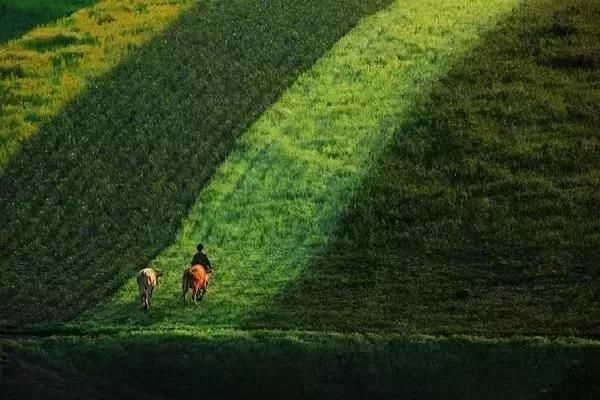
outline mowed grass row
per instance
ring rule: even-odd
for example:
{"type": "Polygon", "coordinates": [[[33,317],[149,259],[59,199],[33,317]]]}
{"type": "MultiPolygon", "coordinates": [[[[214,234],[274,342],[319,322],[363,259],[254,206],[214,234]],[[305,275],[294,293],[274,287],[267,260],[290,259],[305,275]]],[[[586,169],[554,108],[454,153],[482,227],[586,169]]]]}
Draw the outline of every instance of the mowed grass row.
{"type": "Polygon", "coordinates": [[[81,0],[55,1],[23,0],[4,0],[0,6],[0,173],[17,150],[70,101],[81,93],[90,81],[106,73],[136,48],[138,48],[176,19],[176,17],[197,1],[193,0],[81,0]],[[22,37],[16,38],[17,34],[31,25],[44,22],[77,10],[74,14],[30,31],[22,37]],[[2,45],[2,37],[16,39],[2,45]]]}
{"type": "MultiPolygon", "coordinates": [[[[200,195],[173,244],[158,256],[151,264],[164,270],[166,275],[154,298],[154,308],[149,315],[140,312],[134,275],[114,299],[86,313],[74,323],[94,329],[113,324],[136,325],[256,326],[281,327],[279,314],[262,319],[253,317],[270,306],[287,286],[310,279],[306,267],[311,257],[322,249],[369,165],[377,158],[386,143],[409,116],[413,105],[419,98],[427,96],[433,83],[447,73],[453,63],[477,44],[480,35],[516,3],[510,0],[467,2],[454,0],[436,1],[422,0],[408,4],[402,1],[367,19],[346,36],[313,68],[301,77],[237,142],[232,153],[200,195]],[[181,272],[190,262],[196,243],[202,241],[217,267],[210,288],[201,308],[183,308],[181,300],[181,272]]],[[[363,265],[347,265],[359,278],[366,273],[363,265]]],[[[344,315],[331,320],[332,326],[343,321],[344,315]]],[[[394,299],[394,293],[382,291],[381,295],[394,299]]],[[[353,328],[359,330],[372,328],[361,324],[353,328]]]]}
{"type": "Polygon", "coordinates": [[[0,4],[0,44],[12,39],[17,38],[28,30],[32,28],[69,15],[75,11],[93,4],[95,0],[69,0],[58,2],[50,0],[3,0],[0,4]]]}
{"type": "Polygon", "coordinates": [[[388,3],[382,0],[248,1],[204,2],[193,7],[172,26],[104,77],[93,82],[83,94],[72,101],[12,158],[0,178],[0,324],[9,325],[69,318],[111,293],[173,241],[182,221],[206,182],[229,152],[235,139],[308,68],[363,17],[380,9],[388,3]]]}
{"type": "MultiPolygon", "coordinates": [[[[600,348],[598,343],[579,341],[551,341],[544,339],[484,340],[468,337],[448,338],[346,335],[319,333],[256,331],[252,332],[232,331],[199,332],[193,331],[133,333],[93,338],[59,337],[23,343],[12,353],[44,365],[52,365],[60,371],[76,371],[93,378],[90,383],[102,380],[105,387],[129,387],[131,393],[169,398],[193,399],[197,398],[220,399],[226,398],[347,399],[381,398],[386,399],[534,399],[538,400],[579,399],[594,399],[600,388],[597,375],[600,370],[600,348]]],[[[21,388],[17,394],[44,393],[43,380],[39,379],[21,388]]],[[[9,393],[15,386],[13,375],[7,374],[0,390],[9,393]]]]}
{"type": "Polygon", "coordinates": [[[412,331],[433,334],[473,333],[489,336],[524,334],[600,336],[600,124],[600,3],[593,1],[536,0],[522,5],[436,85],[428,101],[416,103],[386,151],[366,177],[324,252],[312,260],[309,269],[277,299],[265,314],[257,316],[255,325],[269,320],[279,327],[305,329],[412,331]]]}

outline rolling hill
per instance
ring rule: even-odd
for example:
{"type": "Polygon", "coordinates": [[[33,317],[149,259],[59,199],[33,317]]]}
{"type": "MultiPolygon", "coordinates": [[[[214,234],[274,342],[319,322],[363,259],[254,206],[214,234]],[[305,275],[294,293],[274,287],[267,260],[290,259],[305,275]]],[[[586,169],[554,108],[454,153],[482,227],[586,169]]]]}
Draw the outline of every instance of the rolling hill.
{"type": "Polygon", "coordinates": [[[598,219],[600,30],[596,23],[600,5],[588,0],[400,1],[311,1],[300,3],[278,0],[198,3],[114,69],[93,82],[16,151],[0,176],[0,270],[0,319],[14,339],[0,342],[7,355],[96,379],[160,397],[193,398],[201,394],[209,398],[293,398],[594,399],[600,392],[596,378],[600,365],[598,282],[598,219]],[[217,266],[209,292],[198,308],[180,305],[180,274],[200,240],[217,266]],[[166,271],[149,314],[138,310],[134,272],[149,264],[166,271]]]}

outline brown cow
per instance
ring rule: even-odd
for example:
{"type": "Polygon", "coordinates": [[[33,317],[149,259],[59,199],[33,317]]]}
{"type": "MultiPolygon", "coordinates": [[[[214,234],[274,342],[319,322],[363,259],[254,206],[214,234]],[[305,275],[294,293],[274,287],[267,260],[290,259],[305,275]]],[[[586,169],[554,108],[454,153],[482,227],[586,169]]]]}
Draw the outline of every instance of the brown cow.
{"type": "Polygon", "coordinates": [[[146,311],[149,309],[153,292],[155,288],[159,282],[158,278],[163,276],[163,272],[157,269],[151,268],[144,268],[138,272],[137,279],[141,303],[142,308],[146,311]]]}
{"type": "Polygon", "coordinates": [[[184,305],[186,304],[186,294],[190,288],[192,291],[192,301],[197,305],[206,292],[211,273],[207,271],[205,267],[199,264],[198,264],[184,270],[182,282],[182,288],[183,292],[182,296],[184,305]]]}

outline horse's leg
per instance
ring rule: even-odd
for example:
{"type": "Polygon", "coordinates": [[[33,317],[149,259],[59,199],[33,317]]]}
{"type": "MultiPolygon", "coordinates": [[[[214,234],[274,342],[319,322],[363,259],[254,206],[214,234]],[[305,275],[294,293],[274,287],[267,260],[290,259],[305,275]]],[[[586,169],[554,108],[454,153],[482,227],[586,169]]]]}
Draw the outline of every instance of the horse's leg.
{"type": "Polygon", "coordinates": [[[198,287],[195,286],[193,289],[193,300],[195,305],[198,305],[198,300],[197,302],[198,297],[198,293],[199,291],[198,287]]]}
{"type": "Polygon", "coordinates": [[[194,289],[188,285],[187,284],[183,290],[182,296],[183,300],[184,307],[187,303],[187,299],[186,298],[188,293],[190,289],[194,289]]]}

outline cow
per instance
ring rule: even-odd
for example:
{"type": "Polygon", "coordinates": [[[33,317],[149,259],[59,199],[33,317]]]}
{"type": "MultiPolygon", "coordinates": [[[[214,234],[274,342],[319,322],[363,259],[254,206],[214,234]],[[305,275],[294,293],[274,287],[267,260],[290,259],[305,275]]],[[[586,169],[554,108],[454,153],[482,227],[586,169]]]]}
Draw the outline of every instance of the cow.
{"type": "Polygon", "coordinates": [[[137,281],[140,297],[141,302],[141,306],[146,312],[150,307],[151,299],[155,288],[159,283],[159,277],[163,277],[163,272],[157,269],[151,268],[144,268],[138,272],[137,277],[137,281]]]}
{"type": "Polygon", "coordinates": [[[184,270],[182,281],[182,290],[183,304],[186,305],[186,294],[190,288],[192,291],[192,301],[197,305],[199,300],[201,301],[207,289],[211,274],[204,266],[198,264],[184,270]]]}

